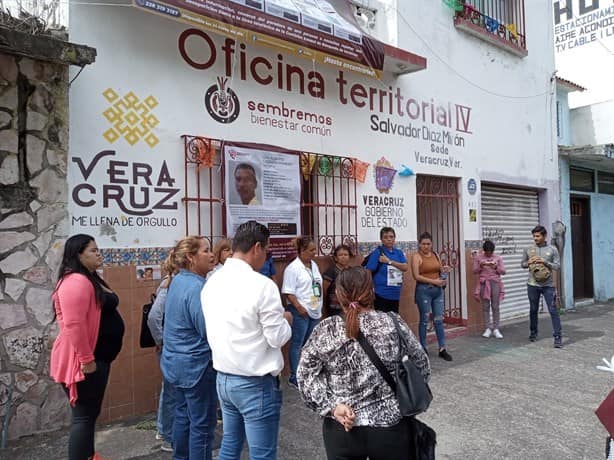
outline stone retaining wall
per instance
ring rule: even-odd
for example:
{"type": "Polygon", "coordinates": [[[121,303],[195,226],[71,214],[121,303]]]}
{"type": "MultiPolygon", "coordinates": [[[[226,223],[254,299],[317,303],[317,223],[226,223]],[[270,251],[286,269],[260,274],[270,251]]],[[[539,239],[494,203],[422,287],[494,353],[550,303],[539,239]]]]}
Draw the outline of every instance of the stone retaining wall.
{"type": "Polygon", "coordinates": [[[94,61],[95,50],[42,36],[32,36],[0,27],[0,35],[8,37],[0,48],[0,433],[6,424],[5,415],[9,412],[8,439],[37,432],[57,429],[69,422],[69,408],[63,390],[49,378],[49,347],[55,332],[51,296],[68,228],[67,199],[68,101],[68,64],[86,65],[94,61]],[[70,60],[51,57],[47,60],[40,60],[40,47],[35,43],[44,43],[44,52],[52,50],[60,55],[65,47],[89,53],[89,57],[76,63],[74,52],[70,60]],[[13,48],[6,50],[8,41],[13,48]]]}

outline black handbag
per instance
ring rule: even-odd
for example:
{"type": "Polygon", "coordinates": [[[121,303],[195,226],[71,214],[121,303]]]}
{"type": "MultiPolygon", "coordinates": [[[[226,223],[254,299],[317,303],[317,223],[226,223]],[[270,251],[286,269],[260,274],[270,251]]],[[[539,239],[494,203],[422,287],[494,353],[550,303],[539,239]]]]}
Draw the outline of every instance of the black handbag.
{"type": "Polygon", "coordinates": [[[142,311],[141,326],[139,341],[140,348],[150,348],[156,345],[148,325],[147,322],[149,313],[152,307],[156,297],[155,294],[151,294],[151,302],[147,304],[143,305],[142,311]]]}
{"type": "Polygon", "coordinates": [[[414,417],[407,417],[403,419],[407,424],[410,442],[410,459],[421,460],[435,460],[436,434],[434,430],[424,423],[414,417]]]}
{"type": "Polygon", "coordinates": [[[411,417],[426,411],[428,408],[433,398],[431,390],[418,369],[414,364],[407,356],[401,356],[401,349],[409,350],[409,347],[401,332],[397,318],[390,313],[390,317],[395,325],[400,345],[397,360],[395,375],[396,379],[394,379],[374,350],[361,332],[359,332],[358,341],[372,362],[379,371],[386,382],[390,385],[397,397],[399,404],[401,415],[405,417],[411,417]]]}
{"type": "Polygon", "coordinates": [[[396,372],[398,385],[375,351],[361,332],[358,333],[358,342],[384,379],[395,393],[399,401],[403,421],[406,425],[409,437],[409,459],[414,460],[435,460],[436,432],[426,424],[415,418],[416,414],[423,412],[428,408],[432,399],[432,394],[428,385],[415,365],[405,356],[401,358],[401,348],[405,343],[405,350],[409,349],[400,331],[400,327],[396,318],[390,314],[396,328],[400,343],[396,372]],[[404,403],[400,403],[403,397],[404,403]]]}

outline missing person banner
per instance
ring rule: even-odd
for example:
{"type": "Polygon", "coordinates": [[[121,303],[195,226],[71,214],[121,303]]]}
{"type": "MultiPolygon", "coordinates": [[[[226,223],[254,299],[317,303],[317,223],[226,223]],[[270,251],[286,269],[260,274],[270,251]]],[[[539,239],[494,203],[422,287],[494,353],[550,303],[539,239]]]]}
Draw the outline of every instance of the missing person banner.
{"type": "Polygon", "coordinates": [[[301,193],[299,155],[294,152],[284,151],[271,146],[253,146],[242,144],[225,144],[223,149],[225,170],[226,219],[228,236],[232,237],[240,224],[250,220],[255,220],[267,226],[271,235],[270,247],[274,257],[286,256],[295,251],[290,244],[291,239],[299,235],[301,227],[300,201],[301,193]]]}

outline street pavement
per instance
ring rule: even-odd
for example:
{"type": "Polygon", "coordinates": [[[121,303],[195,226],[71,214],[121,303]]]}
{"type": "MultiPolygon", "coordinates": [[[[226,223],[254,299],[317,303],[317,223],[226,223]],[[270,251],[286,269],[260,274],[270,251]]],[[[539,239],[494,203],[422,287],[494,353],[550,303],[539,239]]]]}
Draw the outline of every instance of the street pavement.
{"type": "MultiPolygon", "coordinates": [[[[551,324],[547,313],[540,314],[540,338],[535,344],[528,341],[528,318],[502,325],[504,340],[486,339],[479,336],[461,336],[449,341],[448,349],[455,359],[451,364],[436,357],[436,344],[430,347],[433,372],[431,383],[434,399],[430,409],[420,418],[436,430],[438,438],[437,459],[471,460],[512,459],[569,460],[604,459],[606,432],[594,414],[594,410],[614,386],[614,374],[596,370],[603,357],[610,358],[614,353],[614,303],[584,307],[579,312],[563,314],[564,349],[553,349],[551,324]]],[[[284,384],[284,401],[279,440],[279,460],[325,460],[321,435],[321,420],[301,403],[298,392],[284,384]]],[[[154,440],[153,415],[101,427],[97,434],[97,450],[106,457],[115,460],[129,459],[168,460],[172,454],[160,451],[160,442],[154,440]]],[[[68,433],[64,431],[24,438],[11,444],[0,452],[1,459],[65,459],[68,433]]]]}

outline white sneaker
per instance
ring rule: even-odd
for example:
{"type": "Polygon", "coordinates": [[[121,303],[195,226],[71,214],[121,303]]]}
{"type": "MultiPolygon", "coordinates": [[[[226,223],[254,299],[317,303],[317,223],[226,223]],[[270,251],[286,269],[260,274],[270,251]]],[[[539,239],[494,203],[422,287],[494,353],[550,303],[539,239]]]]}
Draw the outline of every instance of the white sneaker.
{"type": "Polygon", "coordinates": [[[158,431],[157,430],[155,437],[156,440],[164,440],[164,438],[162,434],[158,431]]]}
{"type": "Polygon", "coordinates": [[[488,338],[491,337],[492,333],[491,329],[489,328],[487,328],[482,335],[484,338],[488,338]]]}
{"type": "Polygon", "coordinates": [[[172,446],[169,442],[163,441],[160,447],[161,450],[165,452],[173,452],[173,450],[172,446]]]}
{"type": "Polygon", "coordinates": [[[501,333],[498,329],[494,329],[493,333],[495,337],[495,338],[499,339],[503,339],[503,335],[501,333]]]}

